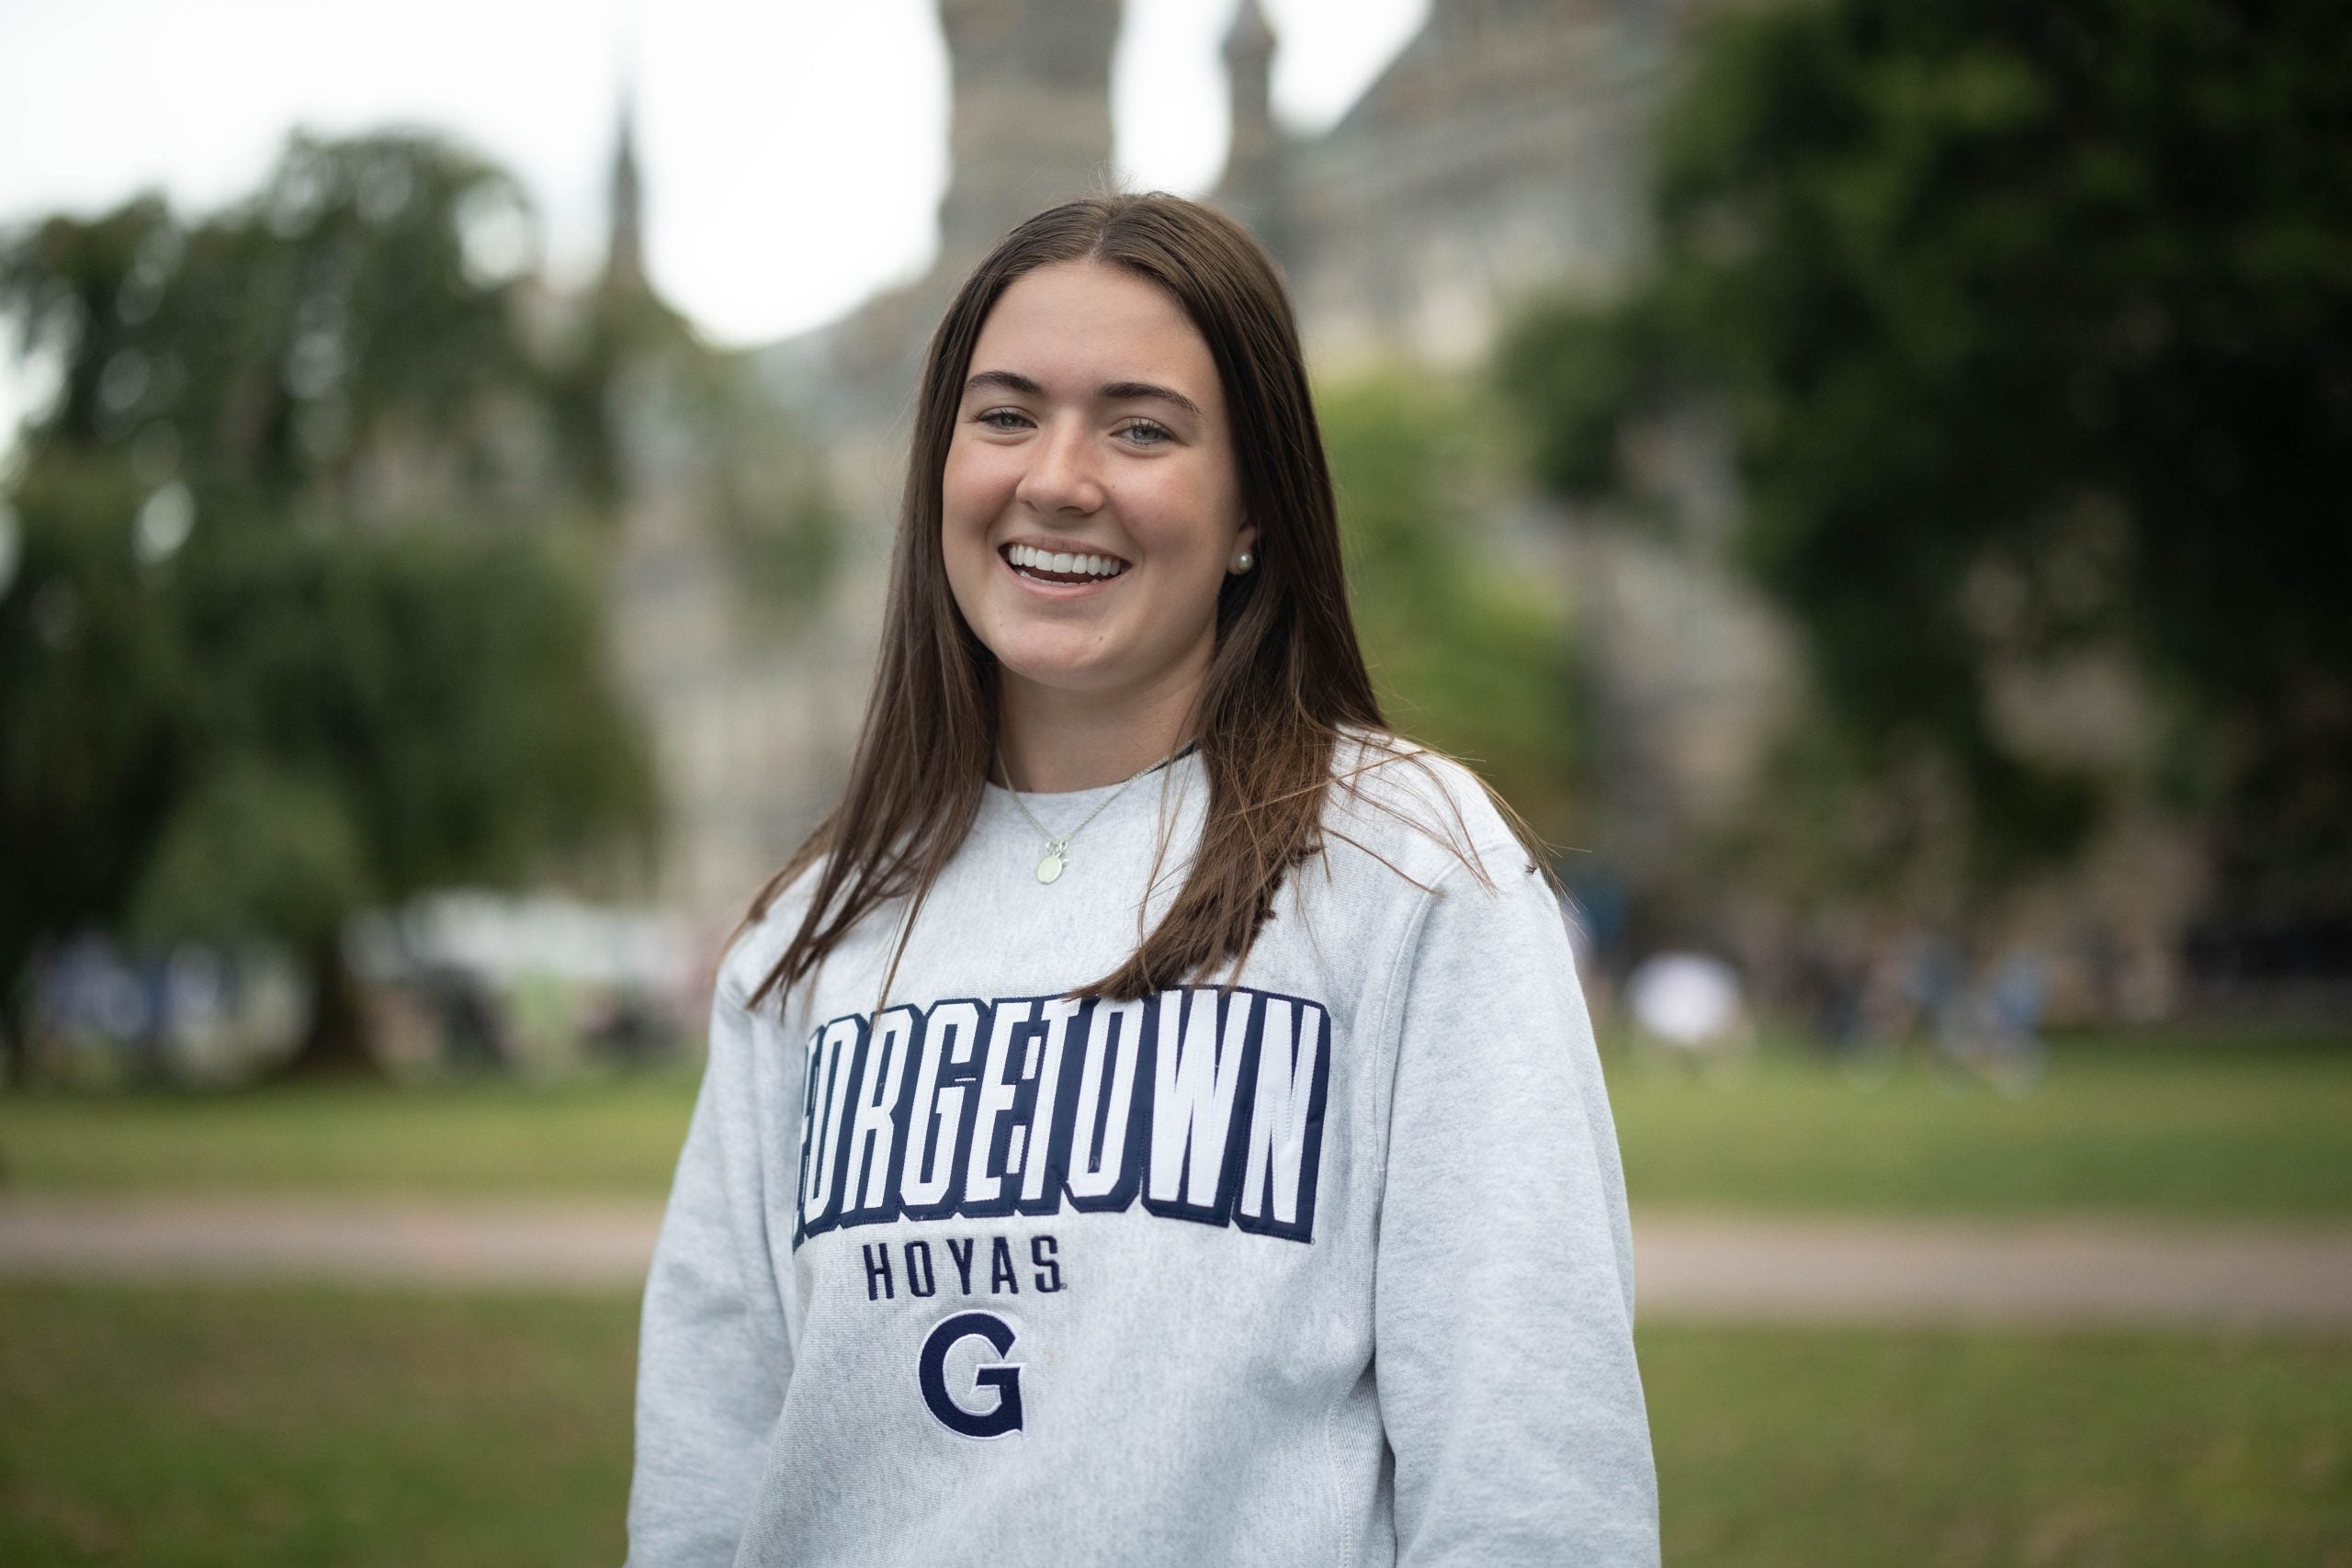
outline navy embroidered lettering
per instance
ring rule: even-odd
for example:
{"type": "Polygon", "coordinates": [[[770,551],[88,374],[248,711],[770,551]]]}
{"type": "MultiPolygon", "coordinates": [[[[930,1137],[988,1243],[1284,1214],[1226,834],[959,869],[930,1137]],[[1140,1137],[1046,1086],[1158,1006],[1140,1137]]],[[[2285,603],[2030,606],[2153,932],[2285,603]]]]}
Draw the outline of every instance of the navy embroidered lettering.
{"type": "MultiPolygon", "coordinates": [[[[1311,1243],[1333,1045],[1329,1014],[1317,1002],[1241,988],[1186,987],[1125,1003],[1070,998],[960,998],[833,1020],[811,1033],[805,1053],[798,1192],[793,1246],[833,1228],[915,1220],[1125,1211],[1138,1200],[1153,1214],[1311,1243]]],[[[947,1243],[967,1295],[972,1292],[973,1246],[947,1243]]],[[[1001,1283],[991,1258],[990,1288],[1009,1294],[1019,1286],[1001,1283]]]]}
{"type": "Polygon", "coordinates": [[[836,1139],[850,1078],[850,1060],[864,1033],[863,1020],[854,1016],[831,1021],[813,1033],[807,1055],[804,1125],[808,1133],[802,1153],[799,1212],[803,1232],[810,1220],[822,1218],[831,1210],[837,1190],[836,1139]]]}
{"type": "Polygon", "coordinates": [[[853,1119],[845,1135],[842,1210],[877,1221],[896,1216],[890,1177],[899,1128],[904,1121],[902,1092],[908,1086],[908,1057],[920,1042],[921,1018],[912,1008],[902,1006],[888,1010],[869,1032],[860,1056],[853,1119]]]}
{"type": "Polygon", "coordinates": [[[1320,1009],[1296,1007],[1289,998],[1269,998],[1265,1003],[1253,1063],[1255,1075],[1246,1163],[1234,1223],[1245,1229],[1304,1239],[1311,1224],[1329,1073],[1328,1020],[1320,1009]]]}
{"type": "Polygon", "coordinates": [[[944,1243],[958,1272],[962,1294],[972,1294],[972,1269],[977,1242],[972,1238],[962,1238],[960,1246],[956,1238],[949,1238],[944,1243]]]}
{"type": "Polygon", "coordinates": [[[907,1138],[899,1189],[901,1211],[916,1217],[936,1217],[954,1213],[960,1143],[965,1132],[966,1081],[971,1077],[975,1041],[983,1024],[983,1010],[976,1001],[959,1000],[936,1004],[928,1014],[912,1108],[912,1126],[907,1138]]]}
{"type": "Polygon", "coordinates": [[[1147,1049],[1146,1021],[1159,1004],[1138,999],[1115,1004],[1097,1003],[1090,1011],[1081,1057],[1082,1064],[1068,1137],[1060,1143],[1069,1149],[1066,1186],[1075,1208],[1115,1212],[1129,1206],[1140,1179],[1139,1153],[1144,1135],[1136,1123],[1148,1110],[1148,1095],[1138,1096],[1139,1060],[1147,1049]]]}
{"type": "Polygon", "coordinates": [[[1058,1241],[1054,1235],[1041,1234],[1031,1238],[1031,1258],[1036,1268],[1035,1285],[1039,1293],[1055,1293],[1064,1288],[1058,1258],[1058,1241]]]}
{"type": "Polygon", "coordinates": [[[918,1381],[922,1398],[934,1417],[950,1431],[963,1437],[978,1439],[993,1438],[1022,1430],[1021,1364],[1005,1361],[1017,1337],[1012,1323],[993,1313],[967,1310],[941,1321],[925,1338],[918,1360],[918,1381]],[[976,1409],[958,1402],[949,1390],[946,1375],[947,1358],[959,1343],[975,1337],[984,1340],[1000,1359],[983,1363],[971,1374],[975,1395],[994,1390],[994,1404],[976,1409]]]}
{"type": "Polygon", "coordinates": [[[1019,1210],[1023,1213],[1050,1213],[1057,1210],[1066,1172],[1069,1123],[1060,1111],[1065,1098],[1060,1091],[1069,1025],[1089,1004],[1080,998],[1055,998],[1045,1002],[1041,1010],[1043,1033],[1031,1035],[1023,1072],[1024,1081],[1034,1086],[1027,1136],[1023,1140],[1019,1210]]]}
{"type": "Polygon", "coordinates": [[[1011,1194],[1001,1194],[1004,1178],[1011,1173],[1014,1154],[1010,1145],[1011,1126],[1001,1136],[999,1123],[1019,1097],[1019,1083],[1008,1079],[1015,1035],[1029,1022],[1035,1003],[1012,998],[992,1005],[993,1024],[984,1068],[978,1082],[969,1153],[963,1184],[964,1201],[957,1212],[970,1217],[1008,1213],[1012,1207],[1011,1194]]]}
{"type": "Polygon", "coordinates": [[[1019,1286],[1009,1239],[1001,1235],[993,1238],[991,1252],[990,1280],[990,1293],[1019,1293],[1019,1286]]]}
{"type": "Polygon", "coordinates": [[[1225,1179],[1226,1152],[1242,1066],[1244,1037],[1253,1009],[1239,997],[1224,998],[1215,989],[1200,988],[1187,994],[1180,1028],[1172,994],[1162,994],[1157,1031],[1151,1156],[1145,1203],[1154,1213],[1223,1224],[1230,1212],[1230,1183],[1225,1179]]]}

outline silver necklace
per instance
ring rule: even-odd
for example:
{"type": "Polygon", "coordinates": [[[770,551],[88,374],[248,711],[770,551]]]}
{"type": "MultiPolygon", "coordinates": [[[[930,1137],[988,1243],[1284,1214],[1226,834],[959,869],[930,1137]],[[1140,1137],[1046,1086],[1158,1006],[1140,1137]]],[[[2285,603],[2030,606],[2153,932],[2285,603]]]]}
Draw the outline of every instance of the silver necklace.
{"type": "Polygon", "coordinates": [[[1057,880],[1069,861],[1068,847],[1071,840],[1098,817],[1136,780],[1164,766],[1182,752],[1180,750],[1126,778],[1078,824],[1058,837],[1032,812],[1012,783],[1009,767],[999,753],[997,762],[1006,780],[1006,787],[1016,807],[1046,841],[1046,850],[1036,867],[1035,877],[1040,884],[1051,884],[1057,880]]]}

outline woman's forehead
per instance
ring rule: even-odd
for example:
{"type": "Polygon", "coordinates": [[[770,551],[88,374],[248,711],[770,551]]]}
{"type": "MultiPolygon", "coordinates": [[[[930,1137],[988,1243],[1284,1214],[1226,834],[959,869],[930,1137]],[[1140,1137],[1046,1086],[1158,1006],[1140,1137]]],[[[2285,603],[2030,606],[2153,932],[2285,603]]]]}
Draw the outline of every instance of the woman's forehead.
{"type": "Polygon", "coordinates": [[[976,343],[970,368],[973,377],[1010,374],[1037,386],[1046,396],[1091,397],[1121,384],[1161,385],[1182,394],[1205,410],[1214,407],[1221,389],[1209,348],[1178,302],[1159,286],[1125,269],[1093,261],[1041,267],[1012,282],[992,309],[976,343]]]}

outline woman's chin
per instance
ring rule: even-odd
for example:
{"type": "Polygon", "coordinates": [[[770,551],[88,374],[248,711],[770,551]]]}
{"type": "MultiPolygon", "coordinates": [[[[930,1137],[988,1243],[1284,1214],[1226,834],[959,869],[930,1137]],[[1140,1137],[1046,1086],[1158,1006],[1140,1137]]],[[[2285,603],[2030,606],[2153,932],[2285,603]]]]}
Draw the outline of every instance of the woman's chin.
{"type": "Polygon", "coordinates": [[[1073,696],[1095,696],[1112,694],[1124,687],[1115,667],[1106,669],[1101,661],[1072,657],[1045,658],[1034,655],[1008,657],[1000,654],[999,665],[1007,676],[1035,690],[1073,696]]]}
{"type": "Polygon", "coordinates": [[[1205,637],[1196,649],[1171,649],[1156,642],[1136,643],[1117,634],[1117,626],[1083,626],[1044,625],[1032,621],[1023,624],[997,623],[985,639],[1005,677],[1035,694],[1084,701],[1144,700],[1197,681],[1207,670],[1211,645],[1205,637]]]}

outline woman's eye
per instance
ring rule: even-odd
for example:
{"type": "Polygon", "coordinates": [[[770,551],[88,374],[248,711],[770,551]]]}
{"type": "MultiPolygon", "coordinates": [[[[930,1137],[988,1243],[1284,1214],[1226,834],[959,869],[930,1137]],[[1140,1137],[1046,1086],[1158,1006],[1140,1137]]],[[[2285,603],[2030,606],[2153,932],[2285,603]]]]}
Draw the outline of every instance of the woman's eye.
{"type": "Polygon", "coordinates": [[[1165,427],[1148,420],[1137,419],[1122,427],[1118,433],[1145,446],[1159,445],[1172,438],[1171,433],[1165,427]]]}
{"type": "Polygon", "coordinates": [[[992,429],[1008,430],[1020,428],[1027,423],[1026,416],[1017,411],[1009,409],[992,409],[985,412],[976,416],[976,422],[992,429]]]}

